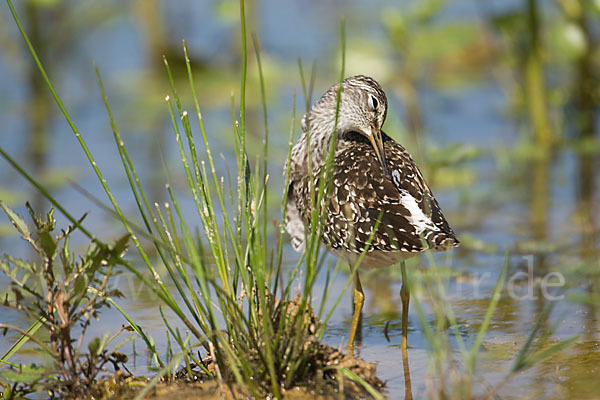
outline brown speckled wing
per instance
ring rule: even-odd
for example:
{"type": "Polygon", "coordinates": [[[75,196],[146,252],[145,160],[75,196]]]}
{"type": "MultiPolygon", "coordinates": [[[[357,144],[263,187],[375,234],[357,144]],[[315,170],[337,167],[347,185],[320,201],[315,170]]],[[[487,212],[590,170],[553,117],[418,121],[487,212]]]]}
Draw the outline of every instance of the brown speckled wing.
{"type": "MultiPolygon", "coordinates": [[[[336,154],[330,201],[324,227],[324,241],[335,250],[348,250],[354,252],[362,252],[376,225],[377,219],[381,219],[368,252],[397,252],[414,253],[426,250],[443,250],[460,244],[456,238],[418,168],[406,150],[387,136],[384,143],[385,154],[393,179],[386,178],[371,145],[360,137],[353,137],[348,140],[340,140],[336,154]]],[[[309,179],[316,179],[321,171],[317,170],[312,177],[306,176],[294,183],[294,191],[297,208],[303,219],[307,225],[310,217],[309,179]]]]}

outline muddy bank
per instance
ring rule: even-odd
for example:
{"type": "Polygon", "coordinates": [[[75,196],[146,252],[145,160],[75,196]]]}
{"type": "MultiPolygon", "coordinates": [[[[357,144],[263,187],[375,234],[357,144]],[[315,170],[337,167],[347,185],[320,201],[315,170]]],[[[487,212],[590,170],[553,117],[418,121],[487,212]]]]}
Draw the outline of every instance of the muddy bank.
{"type": "MultiPolygon", "coordinates": [[[[372,397],[363,386],[343,375],[341,368],[345,368],[358,376],[380,393],[385,384],[376,375],[376,365],[360,359],[327,345],[321,345],[314,361],[314,373],[311,379],[286,390],[282,388],[282,393],[286,399],[368,399],[372,397]]],[[[173,382],[159,384],[153,391],[149,398],[157,400],[169,400],[173,398],[199,399],[198,400],[219,398],[230,399],[240,399],[251,398],[251,394],[236,384],[227,384],[214,378],[210,378],[198,369],[194,369],[194,376],[190,376],[185,370],[180,371],[173,382]]],[[[204,360],[210,371],[214,371],[214,363],[207,356],[204,360]]]]}

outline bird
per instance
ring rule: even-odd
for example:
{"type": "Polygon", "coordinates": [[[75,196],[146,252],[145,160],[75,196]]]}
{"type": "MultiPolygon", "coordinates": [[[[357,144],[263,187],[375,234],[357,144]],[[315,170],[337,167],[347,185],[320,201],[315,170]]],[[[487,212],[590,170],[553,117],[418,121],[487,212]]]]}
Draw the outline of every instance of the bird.
{"type": "MultiPolygon", "coordinates": [[[[322,243],[333,253],[354,266],[364,252],[360,268],[381,268],[400,263],[402,276],[401,298],[402,306],[402,350],[407,348],[408,311],[410,299],[405,260],[425,251],[441,251],[460,246],[460,242],[444,216],[438,203],[415,162],[405,148],[382,131],[388,108],[387,97],[380,84],[373,78],[363,75],[355,75],[347,78],[331,86],[302,118],[302,135],[292,149],[284,171],[289,172],[284,222],[293,247],[298,251],[303,251],[312,220],[322,222],[322,243]],[[320,179],[325,179],[329,186],[327,196],[322,196],[321,210],[324,214],[321,220],[311,219],[318,197],[320,179]]],[[[365,297],[357,269],[353,278],[353,295],[354,311],[347,347],[352,349],[365,297]]]]}

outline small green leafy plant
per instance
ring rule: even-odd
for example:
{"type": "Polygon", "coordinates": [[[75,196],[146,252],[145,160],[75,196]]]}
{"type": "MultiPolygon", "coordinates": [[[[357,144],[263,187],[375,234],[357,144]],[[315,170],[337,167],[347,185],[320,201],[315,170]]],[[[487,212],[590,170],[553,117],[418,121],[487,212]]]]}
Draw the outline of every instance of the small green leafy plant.
{"type": "Polygon", "coordinates": [[[92,241],[83,255],[77,256],[70,250],[70,238],[84,218],[56,234],[56,222],[53,208],[43,218],[36,215],[28,203],[27,208],[33,222],[32,230],[23,218],[0,201],[0,206],[23,239],[30,244],[38,260],[22,260],[4,254],[0,262],[0,271],[10,279],[9,290],[3,294],[2,306],[14,309],[35,323],[27,330],[0,322],[5,335],[8,331],[15,331],[23,335],[0,360],[3,367],[10,366],[0,374],[5,398],[17,397],[37,391],[44,391],[54,398],[84,398],[94,394],[96,382],[108,365],[117,370],[128,359],[125,355],[116,351],[108,351],[107,346],[124,328],[111,337],[108,333],[92,340],[84,347],[86,332],[92,321],[103,307],[109,307],[108,297],[120,297],[121,293],[116,289],[106,291],[109,280],[127,248],[130,235],[124,235],[111,245],[96,241],[92,241]],[[42,366],[34,364],[18,365],[8,361],[28,340],[35,342],[35,350],[51,360],[42,366]]]}

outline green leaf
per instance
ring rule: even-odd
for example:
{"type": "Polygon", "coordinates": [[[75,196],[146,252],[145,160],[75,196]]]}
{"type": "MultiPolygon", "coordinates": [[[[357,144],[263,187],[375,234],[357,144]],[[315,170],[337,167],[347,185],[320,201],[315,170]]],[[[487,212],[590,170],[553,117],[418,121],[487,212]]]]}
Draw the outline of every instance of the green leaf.
{"type": "Polygon", "coordinates": [[[99,354],[106,349],[106,345],[107,346],[110,339],[110,332],[105,332],[101,338],[99,351],[98,355],[99,354]]]}
{"type": "MultiPolygon", "coordinates": [[[[7,363],[10,358],[29,340],[29,337],[23,334],[0,359],[0,363],[7,363]]],[[[27,331],[27,334],[34,335],[43,324],[47,320],[42,316],[36,321],[31,325],[27,331]]]]}
{"type": "Polygon", "coordinates": [[[11,222],[24,237],[31,237],[31,232],[30,234],[29,228],[22,217],[20,216],[7,206],[4,202],[0,200],[0,208],[6,213],[9,218],[11,222]]]}
{"type": "Polygon", "coordinates": [[[43,367],[39,367],[34,364],[28,365],[22,365],[20,371],[14,370],[10,370],[2,372],[1,375],[6,381],[10,382],[29,383],[33,383],[39,380],[46,373],[46,369],[43,367]]]}
{"type": "Polygon", "coordinates": [[[87,280],[85,275],[81,275],[76,279],[74,287],[74,292],[78,294],[85,290],[87,290],[87,280]]]}
{"type": "Polygon", "coordinates": [[[120,256],[127,250],[129,242],[131,236],[129,233],[122,236],[122,237],[117,240],[113,246],[113,250],[117,256],[120,256]]]}
{"type": "Polygon", "coordinates": [[[15,269],[15,273],[19,272],[21,269],[26,271],[31,274],[35,274],[38,270],[36,265],[30,261],[26,260],[18,259],[8,256],[5,256],[7,260],[12,262],[17,268],[15,269]]]}
{"type": "Polygon", "coordinates": [[[100,349],[101,339],[98,337],[97,337],[90,341],[88,345],[88,349],[90,352],[90,354],[94,356],[98,354],[98,350],[100,349]]]}
{"type": "Polygon", "coordinates": [[[92,340],[88,345],[88,351],[89,349],[91,355],[93,356],[97,356],[101,354],[105,349],[107,345],[110,338],[110,332],[105,332],[102,337],[97,337],[92,340]]]}
{"type": "Polygon", "coordinates": [[[41,232],[39,237],[41,246],[44,252],[48,259],[53,260],[56,254],[57,244],[49,232],[45,231],[46,232],[41,232]]]}

